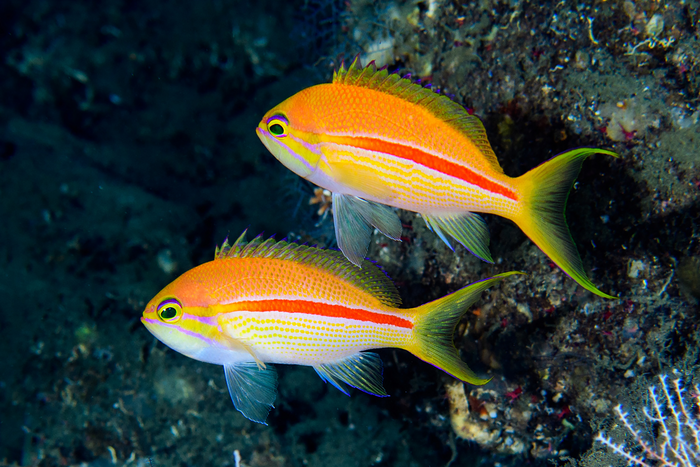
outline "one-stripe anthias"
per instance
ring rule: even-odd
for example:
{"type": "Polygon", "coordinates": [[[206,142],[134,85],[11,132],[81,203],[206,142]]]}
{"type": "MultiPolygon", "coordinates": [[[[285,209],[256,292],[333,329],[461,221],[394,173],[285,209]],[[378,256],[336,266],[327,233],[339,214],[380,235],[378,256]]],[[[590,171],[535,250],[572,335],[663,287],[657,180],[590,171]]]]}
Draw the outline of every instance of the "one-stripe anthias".
{"type": "Polygon", "coordinates": [[[342,66],[335,72],[332,83],[313,86],[294,95],[265,114],[256,130],[261,141],[276,158],[296,174],[333,193],[332,199],[336,238],[339,248],[357,266],[365,258],[373,226],[395,241],[401,238],[402,226],[392,207],[420,213],[429,227],[452,248],[448,235],[480,258],[491,263],[488,228],[477,212],[494,214],[513,220],[532,241],[564,271],[584,288],[602,297],[616,298],[599,290],[588,278],[566,223],[565,210],[567,197],[585,159],[595,153],[617,156],[611,151],[589,148],[578,148],[559,155],[517,178],[505,175],[490,145],[481,121],[449,98],[384,69],[377,70],[372,62],[363,69],[357,58],[348,68],[342,66]]]}
{"type": "Polygon", "coordinates": [[[377,396],[387,396],[382,384],[382,363],[378,355],[366,350],[390,347],[404,349],[460,380],[474,384],[485,384],[488,380],[479,378],[460,358],[453,342],[453,332],[458,321],[486,288],[515,272],[504,273],[472,284],[445,297],[412,309],[398,309],[400,299],[396,289],[382,270],[366,259],[358,269],[339,252],[259,237],[245,244],[244,233],[232,246],[226,243],[216,251],[214,260],[189,270],[159,292],[147,305],[141,321],[154,336],[171,348],[193,359],[224,366],[226,382],[235,408],[252,421],[264,424],[276,397],[277,376],[273,364],[291,364],[312,366],[321,378],[348,395],[347,385],[377,396]]]}

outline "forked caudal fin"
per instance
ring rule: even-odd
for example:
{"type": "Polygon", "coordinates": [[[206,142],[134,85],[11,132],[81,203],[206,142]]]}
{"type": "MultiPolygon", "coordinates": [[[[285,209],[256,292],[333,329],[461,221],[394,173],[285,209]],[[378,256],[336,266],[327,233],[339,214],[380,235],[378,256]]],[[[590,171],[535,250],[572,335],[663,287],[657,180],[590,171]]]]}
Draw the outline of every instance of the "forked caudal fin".
{"type": "Polygon", "coordinates": [[[479,299],[482,292],[497,282],[509,276],[522,273],[513,271],[501,274],[469,285],[447,296],[421,306],[411,310],[415,313],[414,326],[415,343],[412,348],[406,348],[419,358],[442,370],[460,380],[476,385],[486,384],[490,379],[481,379],[461,360],[453,342],[453,336],[456,325],[469,307],[479,299]]]}
{"type": "Polygon", "coordinates": [[[598,153],[618,157],[615,153],[606,150],[589,148],[579,148],[560,154],[516,179],[523,197],[522,202],[523,210],[519,217],[512,219],[537,246],[568,275],[586,289],[602,297],[613,299],[618,298],[601,291],[589,280],[584,270],[582,262],[566,223],[565,214],[566,202],[571,188],[580,171],[583,162],[588,156],[598,153]]]}

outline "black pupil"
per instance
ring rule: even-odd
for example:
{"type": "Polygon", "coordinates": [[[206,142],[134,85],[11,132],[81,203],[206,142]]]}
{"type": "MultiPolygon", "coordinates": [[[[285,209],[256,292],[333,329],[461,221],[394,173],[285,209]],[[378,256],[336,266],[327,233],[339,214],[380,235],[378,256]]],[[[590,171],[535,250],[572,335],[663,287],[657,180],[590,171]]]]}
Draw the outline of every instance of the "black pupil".
{"type": "Polygon", "coordinates": [[[269,126],[269,130],[273,135],[277,136],[282,135],[284,131],[283,127],[279,124],[274,124],[269,126]]]}
{"type": "Polygon", "coordinates": [[[176,308],[171,306],[171,307],[166,308],[162,311],[161,315],[163,319],[170,319],[176,316],[177,314],[177,310],[176,308]]]}

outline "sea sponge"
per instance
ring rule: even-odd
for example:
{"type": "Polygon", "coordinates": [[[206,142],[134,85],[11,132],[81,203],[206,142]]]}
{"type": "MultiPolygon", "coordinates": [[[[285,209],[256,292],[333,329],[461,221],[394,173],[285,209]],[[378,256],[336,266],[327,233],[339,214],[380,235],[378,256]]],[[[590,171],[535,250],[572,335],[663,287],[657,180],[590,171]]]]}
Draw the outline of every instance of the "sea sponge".
{"type": "Polygon", "coordinates": [[[491,447],[499,441],[500,430],[489,431],[487,424],[483,424],[477,419],[473,418],[470,412],[469,405],[464,388],[464,383],[460,381],[456,381],[446,385],[447,394],[450,408],[450,418],[452,427],[456,435],[460,438],[475,442],[483,447],[491,447]]]}
{"type": "Polygon", "coordinates": [[[658,116],[653,115],[644,101],[636,98],[632,98],[613,104],[605,104],[600,107],[600,116],[609,120],[605,132],[608,137],[614,141],[621,142],[641,138],[649,127],[653,127],[658,128],[660,121],[658,116]]]}

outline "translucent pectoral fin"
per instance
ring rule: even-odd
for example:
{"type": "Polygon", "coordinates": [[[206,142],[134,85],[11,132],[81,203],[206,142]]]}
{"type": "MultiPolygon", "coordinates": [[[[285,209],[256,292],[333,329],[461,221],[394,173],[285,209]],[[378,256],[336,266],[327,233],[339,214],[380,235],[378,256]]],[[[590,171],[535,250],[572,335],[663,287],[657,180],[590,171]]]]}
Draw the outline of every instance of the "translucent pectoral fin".
{"type": "Polygon", "coordinates": [[[264,368],[260,368],[256,362],[248,362],[224,365],[226,381],[229,392],[235,408],[251,421],[267,425],[265,421],[275,401],[277,392],[277,373],[274,367],[268,364],[264,368]]]}
{"type": "Polygon", "coordinates": [[[422,214],[429,228],[435,232],[451,249],[453,249],[445,234],[448,234],[469,250],[472,254],[485,261],[494,263],[488,248],[490,241],[488,228],[483,218],[477,214],[469,212],[464,213],[444,215],[432,215],[422,214]]]}
{"type": "Polygon", "coordinates": [[[351,386],[369,394],[381,397],[388,397],[382,383],[383,364],[380,358],[377,354],[369,352],[361,352],[344,359],[338,362],[314,366],[315,370],[324,382],[329,382],[343,393],[349,395],[348,391],[344,384],[351,386]]]}
{"type": "Polygon", "coordinates": [[[360,266],[367,253],[370,239],[372,232],[372,227],[376,227],[381,233],[394,240],[400,240],[402,229],[400,220],[391,207],[365,200],[352,195],[334,194],[332,198],[335,233],[337,242],[340,249],[349,260],[356,265],[360,266]]]}

